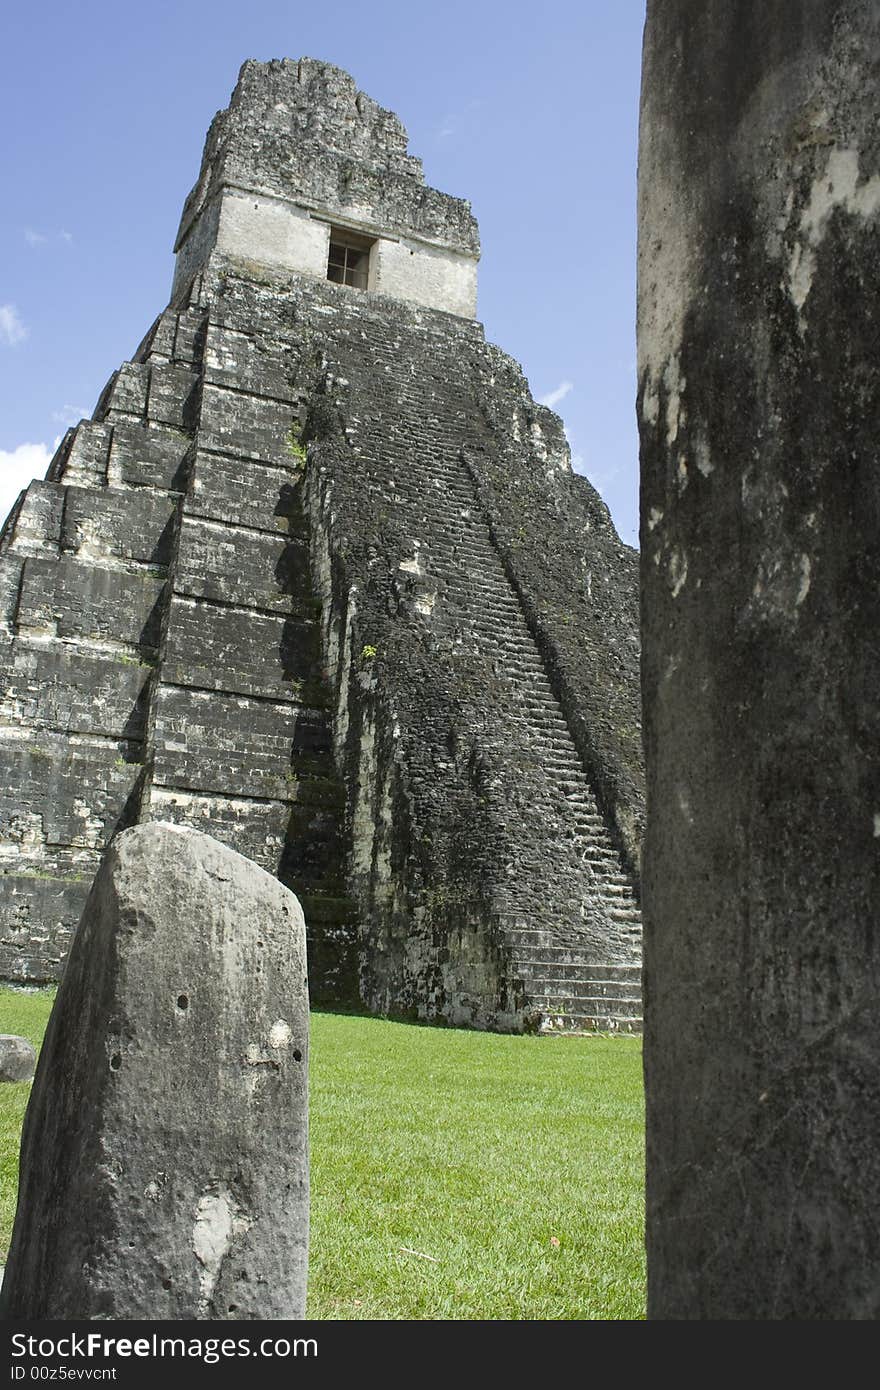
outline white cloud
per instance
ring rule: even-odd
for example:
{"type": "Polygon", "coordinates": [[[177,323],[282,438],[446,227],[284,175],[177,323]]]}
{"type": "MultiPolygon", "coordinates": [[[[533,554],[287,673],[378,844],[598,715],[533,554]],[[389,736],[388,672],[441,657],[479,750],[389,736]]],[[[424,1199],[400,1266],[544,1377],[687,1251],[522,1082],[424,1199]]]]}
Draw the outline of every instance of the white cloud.
{"type": "Polygon", "coordinates": [[[0,342],[13,346],[27,336],[27,330],[22,322],[14,305],[10,304],[0,305],[0,342]]]}
{"type": "Polygon", "coordinates": [[[31,247],[46,245],[51,241],[59,241],[69,244],[73,241],[72,233],[63,229],[48,233],[29,228],[24,228],[24,239],[31,247]]]}
{"type": "Polygon", "coordinates": [[[485,99],[476,97],[459,110],[447,113],[437,127],[435,136],[436,140],[443,140],[465,132],[472,123],[472,114],[485,106],[485,99]]]}
{"type": "Polygon", "coordinates": [[[52,411],[51,419],[66,428],[77,424],[82,420],[89,417],[90,411],[85,407],[66,404],[59,410],[52,411]]]}
{"type": "Polygon", "coordinates": [[[35,478],[42,478],[45,474],[52,457],[52,451],[42,443],[25,443],[10,451],[0,450],[0,520],[5,520],[20,492],[35,478]]]}
{"type": "Polygon", "coordinates": [[[552,409],[556,407],[569,393],[573,388],[573,383],[567,380],[563,380],[557,387],[546,394],[538,398],[539,403],[552,409]]]}

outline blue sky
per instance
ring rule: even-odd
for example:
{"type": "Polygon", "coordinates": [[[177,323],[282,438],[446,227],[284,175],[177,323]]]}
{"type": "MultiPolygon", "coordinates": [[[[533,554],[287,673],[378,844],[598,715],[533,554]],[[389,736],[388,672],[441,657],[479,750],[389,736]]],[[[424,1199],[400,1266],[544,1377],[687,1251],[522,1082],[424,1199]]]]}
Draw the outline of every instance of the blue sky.
{"type": "Polygon", "coordinates": [[[0,30],[5,58],[0,110],[3,131],[0,284],[0,513],[5,516],[21,485],[44,472],[56,438],[82,415],[89,415],[108,376],[131,354],[168,297],[173,265],[171,249],[183,200],[197,174],[205,132],[215,111],[226,105],[243,59],[312,56],[345,67],[371,97],[400,115],[430,184],[471,201],[482,232],[478,314],[489,338],[522,362],[535,396],[554,406],[564,419],[575,463],[608,502],[623,541],[636,545],[638,469],[635,411],[635,205],[638,93],[644,0],[549,0],[543,4],[473,0],[423,6],[396,0],[303,4],[290,0],[158,0],[130,6],[104,0],[49,0],[49,4],[7,6],[0,30]]]}

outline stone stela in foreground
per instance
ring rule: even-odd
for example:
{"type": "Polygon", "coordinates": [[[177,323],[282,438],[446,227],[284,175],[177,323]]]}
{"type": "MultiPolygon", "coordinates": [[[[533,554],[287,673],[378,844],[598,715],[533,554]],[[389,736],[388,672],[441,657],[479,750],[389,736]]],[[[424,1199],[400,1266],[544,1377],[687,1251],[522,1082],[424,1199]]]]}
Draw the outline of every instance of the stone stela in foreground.
{"type": "Polygon", "coordinates": [[[475,317],[478,232],[468,204],[426,187],[400,123],[330,65],[308,60],[245,64],[228,109],[216,116],[178,234],[173,298],[133,357],[113,375],[92,417],[66,435],[45,480],[30,486],[5,524],[0,555],[3,703],[0,731],[0,968],[8,979],[55,978],[103,850],[120,828],[159,819],[205,829],[294,887],[306,913],[313,998],[362,1003],[376,1011],[485,1027],[638,1029],[641,1020],[638,864],[642,814],[636,555],[620,542],[598,493],[572,470],[560,420],[533,400],[518,364],[487,342],[475,317]]]}
{"type": "Polygon", "coordinates": [[[90,894],[55,1004],[37,1070],[22,1139],[19,1205],[0,1301],[0,1317],[32,1319],[300,1319],[305,1305],[309,1210],[307,1077],[309,1020],[303,917],[297,900],[278,880],[217,841],[187,827],[156,823],[131,829],[114,840],[90,894]]]}

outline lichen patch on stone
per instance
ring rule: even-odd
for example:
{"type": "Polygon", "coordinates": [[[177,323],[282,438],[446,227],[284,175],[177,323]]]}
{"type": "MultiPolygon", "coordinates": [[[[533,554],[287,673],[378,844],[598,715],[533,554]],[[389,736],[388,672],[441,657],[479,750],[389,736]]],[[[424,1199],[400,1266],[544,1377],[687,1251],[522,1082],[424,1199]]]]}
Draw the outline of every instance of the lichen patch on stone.
{"type": "Polygon", "coordinates": [[[858,149],[836,148],[829,151],[826,165],[813,181],[809,198],[800,215],[797,240],[790,254],[788,273],[789,293],[798,310],[802,310],[810,293],[816,269],[816,250],[825,235],[832,212],[841,208],[851,216],[864,220],[876,217],[880,209],[880,174],[859,182],[860,157],[858,149]]]}
{"type": "Polygon", "coordinates": [[[204,1193],[199,1200],[196,1210],[192,1236],[193,1253],[201,1266],[199,1274],[200,1300],[200,1314],[205,1317],[209,1312],[211,1300],[224,1259],[234,1238],[246,1233],[253,1222],[238,1206],[230,1190],[222,1185],[204,1193]]]}
{"type": "Polygon", "coordinates": [[[290,1026],[284,1019],[280,1019],[273,1023],[270,1029],[268,1041],[270,1047],[274,1049],[280,1049],[286,1047],[290,1042],[292,1035],[292,1031],[290,1026]]]}

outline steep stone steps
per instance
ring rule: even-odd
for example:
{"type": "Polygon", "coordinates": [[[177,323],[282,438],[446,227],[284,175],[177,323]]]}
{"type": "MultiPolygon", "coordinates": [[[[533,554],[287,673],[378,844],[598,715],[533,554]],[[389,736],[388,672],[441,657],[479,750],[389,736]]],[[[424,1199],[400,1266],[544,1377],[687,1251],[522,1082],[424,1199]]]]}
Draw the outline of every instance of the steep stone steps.
{"type": "Polygon", "coordinates": [[[639,1033],[642,1029],[641,971],[639,966],[603,965],[585,967],[572,948],[543,948],[532,958],[519,961],[520,979],[534,1008],[542,1013],[541,1031],[599,1031],[639,1033]]]}
{"type": "Polygon", "coordinates": [[[534,1009],[571,1027],[638,1027],[639,908],[518,598],[492,540],[461,448],[482,449],[484,424],[467,391],[456,344],[429,318],[420,324],[421,352],[408,337],[404,351],[393,321],[351,312],[358,329],[342,344],[340,376],[356,382],[369,367],[372,393],[351,413],[349,436],[369,494],[390,510],[396,526],[407,525],[420,582],[437,585],[431,620],[438,635],[452,636],[457,648],[474,653],[492,674],[491,705],[494,721],[479,741],[488,797],[503,835],[509,821],[511,841],[490,883],[513,973],[527,982],[534,1009]],[[576,977],[551,969],[551,949],[573,964],[576,977]]]}
{"type": "MultiPolygon", "coordinates": [[[[542,786],[543,814],[559,822],[559,831],[553,865],[529,864],[533,893],[536,879],[554,872],[572,881],[571,903],[584,894],[608,922],[623,955],[636,964],[640,958],[639,907],[607,829],[538,650],[487,530],[469,475],[464,472],[455,431],[424,426],[425,398],[407,382],[398,401],[404,438],[407,409],[413,410],[413,433],[436,450],[424,463],[420,477],[409,480],[423,484],[417,500],[422,529],[418,537],[420,564],[440,581],[448,612],[458,602],[461,611],[468,614],[467,629],[510,691],[505,728],[542,786]],[[450,534],[449,517],[454,518],[454,532],[450,534]]],[[[522,974],[534,1007],[555,1020],[564,1019],[568,1027],[594,1026],[601,1013],[604,1027],[638,1027],[640,996],[617,991],[613,972],[603,975],[602,995],[595,993],[593,974],[586,963],[591,947],[589,937],[576,931],[576,926],[561,930],[580,954],[580,977],[574,983],[532,970],[523,953],[530,938],[506,931],[514,971],[522,974]]],[[[518,906],[513,892],[500,885],[496,892],[504,914],[518,906]]],[[[388,362],[388,376],[395,374],[395,363],[388,362]]]]}

